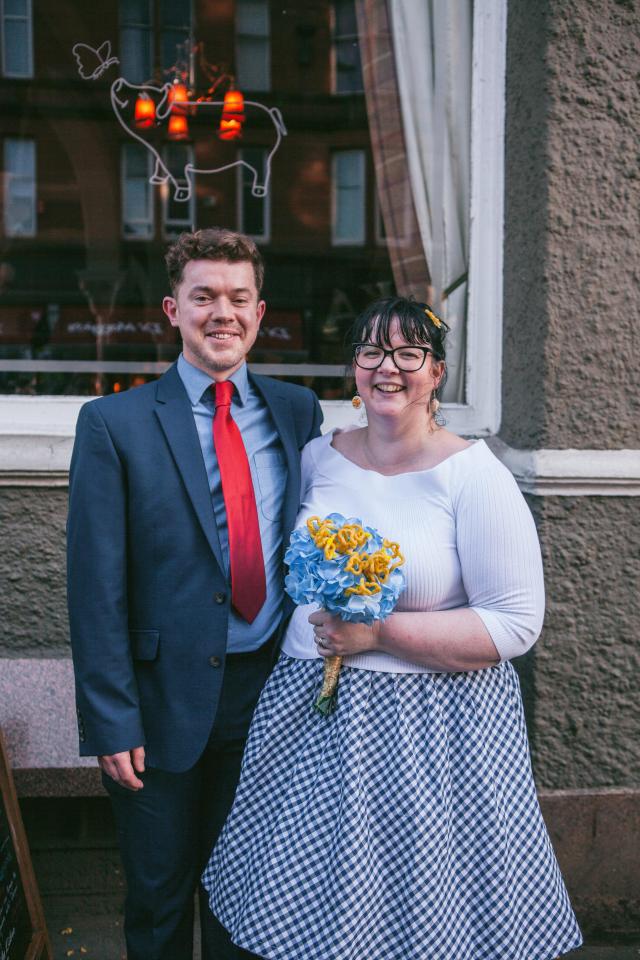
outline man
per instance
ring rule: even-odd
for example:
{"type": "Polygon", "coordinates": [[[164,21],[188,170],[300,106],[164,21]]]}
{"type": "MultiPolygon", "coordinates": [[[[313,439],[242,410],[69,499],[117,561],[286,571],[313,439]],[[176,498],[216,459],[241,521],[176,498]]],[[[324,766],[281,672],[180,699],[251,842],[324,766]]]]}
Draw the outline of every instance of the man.
{"type": "MultiPolygon", "coordinates": [[[[69,605],[81,755],[97,755],[113,805],[128,885],[125,926],[129,960],[191,960],[194,890],[233,799],[249,720],[271,665],[285,608],[281,561],[297,512],[300,482],[299,451],[318,432],[322,417],[317,399],[309,390],[247,373],[246,356],[256,340],[266,304],[259,297],[265,268],[252,240],[229,231],[211,229],[182,235],[166,255],[172,295],[163,300],[163,310],[182,336],[182,356],[159,380],[122,394],[99,398],[81,408],[71,466],[68,535],[69,605]]],[[[232,945],[201,897],[203,958],[221,960],[251,956],[232,945]]]]}

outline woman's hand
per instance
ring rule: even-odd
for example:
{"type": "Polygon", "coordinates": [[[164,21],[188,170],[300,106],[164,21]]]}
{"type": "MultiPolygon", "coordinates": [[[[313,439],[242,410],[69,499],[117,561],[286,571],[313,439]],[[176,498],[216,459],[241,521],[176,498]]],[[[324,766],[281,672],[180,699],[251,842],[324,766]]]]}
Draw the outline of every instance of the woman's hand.
{"type": "Polygon", "coordinates": [[[309,622],[313,625],[316,644],[319,655],[324,657],[339,656],[345,656],[370,651],[377,649],[377,642],[378,622],[374,622],[371,626],[365,624],[343,621],[339,616],[331,614],[325,611],[317,611],[310,615],[309,622]]]}

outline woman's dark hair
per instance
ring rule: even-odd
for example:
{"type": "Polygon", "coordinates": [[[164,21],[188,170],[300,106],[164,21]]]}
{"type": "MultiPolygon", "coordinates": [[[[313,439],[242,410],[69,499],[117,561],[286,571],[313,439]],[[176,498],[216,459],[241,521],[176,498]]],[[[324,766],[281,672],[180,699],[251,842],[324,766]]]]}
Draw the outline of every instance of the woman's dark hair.
{"type": "Polygon", "coordinates": [[[373,302],[356,318],[350,332],[349,349],[353,359],[353,343],[371,342],[381,346],[388,345],[391,327],[394,321],[398,322],[400,333],[407,342],[418,345],[430,345],[435,360],[445,360],[445,349],[444,340],[449,329],[446,323],[440,319],[439,325],[431,318],[435,316],[429,304],[408,298],[396,296],[382,299],[373,302]]]}

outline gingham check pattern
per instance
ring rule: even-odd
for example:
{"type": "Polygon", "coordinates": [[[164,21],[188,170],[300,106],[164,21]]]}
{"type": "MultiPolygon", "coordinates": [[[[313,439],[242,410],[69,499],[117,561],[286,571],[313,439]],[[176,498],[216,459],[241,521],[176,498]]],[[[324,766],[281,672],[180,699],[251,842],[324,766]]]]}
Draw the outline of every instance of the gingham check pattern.
{"type": "Polygon", "coordinates": [[[212,909],[239,945],[271,960],[548,960],[580,945],[581,938],[540,812],[532,777],[517,675],[509,663],[475,673],[398,675],[342,668],[337,711],[327,720],[309,706],[320,685],[322,665],[318,660],[293,660],[282,656],[264,691],[253,722],[234,807],[204,875],[212,909]]]}

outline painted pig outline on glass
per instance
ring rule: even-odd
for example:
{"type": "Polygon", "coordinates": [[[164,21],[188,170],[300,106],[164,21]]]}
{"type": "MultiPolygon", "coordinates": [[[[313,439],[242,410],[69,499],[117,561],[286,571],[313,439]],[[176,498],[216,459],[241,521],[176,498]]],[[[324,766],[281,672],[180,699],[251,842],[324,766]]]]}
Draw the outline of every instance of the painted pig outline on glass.
{"type": "MultiPolygon", "coordinates": [[[[190,199],[195,183],[195,175],[212,175],[234,167],[245,167],[252,175],[251,192],[254,197],[263,198],[268,193],[271,171],[271,161],[287,132],[280,110],[274,106],[270,108],[256,101],[244,100],[247,126],[251,124],[251,118],[264,120],[266,114],[273,128],[273,139],[266,156],[262,181],[257,170],[245,160],[237,158],[209,168],[199,167],[189,162],[184,165],[184,180],[177,179],[171,172],[156,147],[135,128],[135,101],[140,94],[145,94],[155,103],[155,119],[161,123],[167,122],[174,106],[169,95],[174,85],[168,82],[159,87],[150,83],[134,84],[119,76],[110,86],[110,101],[117,120],[128,136],[142,144],[153,156],[155,162],[154,171],[148,182],[157,185],[172,184],[174,201],[186,202],[190,199]]],[[[97,79],[110,65],[120,63],[116,58],[109,58],[110,46],[108,40],[97,50],[84,44],[76,44],[72,50],[77,62],[80,76],[84,79],[97,79]],[[96,61],[103,61],[102,66],[92,70],[89,76],[85,76],[87,54],[89,50],[94,67],[96,61]],[[106,50],[106,58],[102,55],[106,50]]],[[[192,114],[205,110],[211,114],[211,136],[217,136],[212,123],[222,115],[223,100],[198,99],[179,102],[179,112],[192,114]]],[[[234,150],[237,145],[235,141],[223,146],[228,150],[234,150]]]]}

